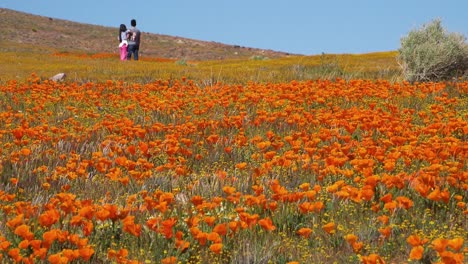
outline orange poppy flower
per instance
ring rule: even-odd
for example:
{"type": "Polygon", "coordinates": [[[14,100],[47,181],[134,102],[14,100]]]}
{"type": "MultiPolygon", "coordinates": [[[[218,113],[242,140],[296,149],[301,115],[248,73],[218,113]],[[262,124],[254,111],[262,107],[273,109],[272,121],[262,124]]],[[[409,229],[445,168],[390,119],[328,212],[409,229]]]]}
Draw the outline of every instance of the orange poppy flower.
{"type": "Polygon", "coordinates": [[[171,257],[167,257],[161,260],[161,264],[176,264],[177,262],[177,258],[173,256],[169,256],[171,257]]]}
{"type": "Polygon", "coordinates": [[[405,208],[403,209],[408,209],[414,206],[412,205],[414,204],[412,200],[404,196],[400,196],[396,198],[396,200],[398,203],[398,207],[405,208]]]}
{"type": "Polygon", "coordinates": [[[418,235],[410,235],[407,239],[407,243],[414,247],[418,246],[423,245],[429,240],[425,239],[421,239],[418,235]]]}
{"type": "Polygon", "coordinates": [[[352,234],[348,234],[344,236],[345,240],[350,244],[351,244],[355,243],[358,239],[358,237],[356,235],[352,234]]]}
{"type": "Polygon", "coordinates": [[[67,264],[69,261],[67,257],[62,256],[60,255],[62,254],[59,253],[50,255],[49,256],[47,260],[48,260],[50,264],[67,264]]]}
{"type": "Polygon", "coordinates": [[[308,238],[312,232],[312,229],[310,228],[300,228],[297,232],[297,234],[305,238],[308,238]]]}
{"type": "Polygon", "coordinates": [[[221,236],[223,236],[227,234],[227,225],[223,223],[217,225],[213,228],[213,232],[215,232],[219,234],[221,236]]]}
{"type": "Polygon", "coordinates": [[[392,195],[393,197],[392,193],[389,193],[380,198],[380,202],[381,201],[385,203],[388,203],[392,201],[392,195]]]}
{"type": "Polygon", "coordinates": [[[392,227],[388,226],[384,228],[380,228],[378,229],[379,233],[383,236],[381,237],[387,238],[391,235],[392,227]]]}
{"type": "Polygon", "coordinates": [[[161,225],[160,232],[168,239],[172,238],[173,234],[173,227],[177,222],[177,218],[170,218],[161,222],[161,225]]]}
{"type": "Polygon", "coordinates": [[[64,249],[63,251],[62,249],[62,255],[68,259],[70,261],[72,261],[80,257],[80,255],[79,250],[64,249]]]}
{"type": "Polygon", "coordinates": [[[8,221],[7,221],[6,225],[11,228],[13,229],[22,224],[23,222],[24,215],[22,214],[18,214],[12,219],[8,221]]]}
{"type": "Polygon", "coordinates": [[[210,226],[213,226],[216,220],[216,217],[212,216],[205,216],[203,220],[210,226]]]}
{"type": "Polygon", "coordinates": [[[465,264],[464,263],[464,257],[463,253],[454,253],[450,251],[446,251],[439,253],[440,258],[441,256],[441,262],[444,263],[465,264]]]}
{"type": "Polygon", "coordinates": [[[81,248],[79,249],[79,253],[80,257],[86,261],[89,261],[92,256],[94,253],[95,252],[94,249],[88,246],[88,247],[81,248]]]}
{"type": "Polygon", "coordinates": [[[447,239],[439,238],[437,238],[431,242],[431,244],[434,250],[440,253],[445,251],[447,246],[449,242],[447,239]]]}
{"type": "Polygon", "coordinates": [[[321,227],[329,234],[334,234],[335,232],[335,225],[332,221],[331,223],[326,224],[321,227]]]}
{"type": "Polygon", "coordinates": [[[189,248],[190,246],[190,242],[182,240],[176,240],[175,243],[176,248],[182,252],[183,252],[189,248]]]}
{"type": "Polygon", "coordinates": [[[15,228],[15,229],[14,233],[19,236],[23,238],[24,239],[28,240],[32,240],[34,238],[34,234],[31,232],[30,231],[30,227],[27,225],[23,224],[15,228]]]}
{"type": "Polygon", "coordinates": [[[386,215],[380,215],[382,216],[378,216],[377,218],[382,224],[387,225],[389,221],[389,217],[386,215]]]}
{"type": "Polygon", "coordinates": [[[31,243],[27,240],[23,240],[18,244],[18,248],[22,249],[26,249],[29,245],[31,243]]]}
{"type": "Polygon", "coordinates": [[[351,244],[352,247],[354,252],[357,253],[359,253],[362,249],[364,245],[364,243],[362,242],[355,242],[351,244]]]}
{"type": "Polygon", "coordinates": [[[229,228],[232,232],[236,232],[239,227],[239,223],[236,221],[232,221],[228,223],[229,228]]]}
{"type": "Polygon", "coordinates": [[[20,152],[21,152],[21,155],[25,156],[29,156],[32,152],[30,149],[26,148],[22,148],[20,152]]]}
{"type": "Polygon", "coordinates": [[[462,247],[464,242],[463,238],[455,238],[448,241],[448,246],[454,250],[454,251],[459,252],[462,247]]]}
{"type": "Polygon", "coordinates": [[[8,256],[14,260],[15,262],[19,263],[21,261],[22,257],[20,253],[20,249],[18,248],[13,248],[8,251],[8,256]]]}
{"type": "Polygon", "coordinates": [[[234,187],[226,186],[225,186],[222,188],[224,192],[228,195],[232,195],[236,190],[234,187]]]}
{"type": "Polygon", "coordinates": [[[410,254],[409,259],[414,260],[418,260],[422,259],[424,250],[424,247],[422,246],[414,246],[410,252],[410,254]]]}
{"type": "Polygon", "coordinates": [[[219,234],[215,232],[212,232],[208,234],[207,238],[208,240],[213,242],[216,243],[220,243],[222,240],[219,234]]]}
{"type": "Polygon", "coordinates": [[[384,204],[384,208],[388,210],[390,212],[394,212],[397,207],[397,202],[395,201],[392,201],[388,202],[384,204]]]}
{"type": "Polygon", "coordinates": [[[110,217],[111,213],[107,210],[103,208],[99,209],[101,210],[96,211],[95,215],[98,220],[103,221],[104,221],[110,217]]]}
{"type": "Polygon", "coordinates": [[[141,225],[139,224],[135,224],[134,220],[135,216],[132,216],[130,215],[123,219],[123,230],[126,232],[138,237],[139,235],[140,237],[141,229],[141,225]]]}
{"type": "Polygon", "coordinates": [[[42,213],[39,217],[39,224],[45,227],[49,227],[58,221],[60,217],[60,212],[54,209],[53,209],[45,211],[43,214],[42,213]]]}
{"type": "Polygon", "coordinates": [[[29,244],[32,248],[32,249],[37,250],[39,250],[41,246],[42,241],[40,240],[31,240],[29,244]]]}
{"type": "Polygon", "coordinates": [[[200,231],[201,232],[199,232],[195,235],[194,236],[195,238],[201,246],[207,245],[206,244],[206,243],[208,239],[208,234],[200,231]]]}
{"type": "Polygon", "coordinates": [[[203,198],[201,196],[195,195],[197,196],[193,196],[191,199],[191,202],[196,206],[197,206],[203,203],[203,198]]]}
{"type": "Polygon", "coordinates": [[[364,264],[385,264],[385,260],[384,262],[383,258],[376,254],[371,254],[367,256],[361,256],[361,260],[363,263],[364,264]]]}
{"type": "Polygon", "coordinates": [[[223,246],[223,244],[221,243],[217,243],[213,244],[209,247],[211,251],[215,253],[216,254],[221,254],[223,246]]]}
{"type": "Polygon", "coordinates": [[[258,223],[262,228],[268,231],[272,231],[276,229],[276,228],[273,224],[271,219],[269,218],[265,218],[260,220],[259,219],[258,223]]]}
{"type": "Polygon", "coordinates": [[[239,163],[235,165],[236,168],[240,170],[242,170],[246,168],[247,167],[247,163],[245,162],[241,162],[243,163],[239,163]]]}

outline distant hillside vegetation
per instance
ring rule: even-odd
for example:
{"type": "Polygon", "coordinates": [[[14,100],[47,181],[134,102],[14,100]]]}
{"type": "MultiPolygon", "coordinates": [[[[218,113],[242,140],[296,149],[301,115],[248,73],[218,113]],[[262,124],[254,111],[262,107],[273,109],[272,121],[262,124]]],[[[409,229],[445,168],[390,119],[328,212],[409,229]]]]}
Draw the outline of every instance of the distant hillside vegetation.
{"type": "MultiPolygon", "coordinates": [[[[29,14],[8,9],[0,8],[0,49],[12,48],[10,44],[24,44],[33,45],[39,50],[47,50],[52,49],[59,52],[76,51],[90,53],[118,53],[117,27],[107,27],[80,23],[59,19],[29,14]]],[[[256,56],[275,58],[284,57],[292,54],[281,52],[223,44],[215,42],[202,41],[179,37],[142,32],[142,44],[140,52],[141,56],[191,60],[218,60],[239,58],[243,59],[256,56]]]]}

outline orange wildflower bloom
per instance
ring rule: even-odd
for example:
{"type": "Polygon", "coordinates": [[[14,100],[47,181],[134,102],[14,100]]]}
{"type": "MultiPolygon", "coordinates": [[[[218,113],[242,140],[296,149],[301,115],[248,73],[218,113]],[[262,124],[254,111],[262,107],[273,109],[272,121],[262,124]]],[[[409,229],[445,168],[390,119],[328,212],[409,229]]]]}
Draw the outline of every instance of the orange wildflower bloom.
{"type": "Polygon", "coordinates": [[[26,249],[29,245],[31,243],[27,240],[23,240],[18,244],[18,248],[22,249],[26,249]]]}
{"type": "Polygon", "coordinates": [[[382,224],[387,225],[389,221],[389,217],[386,215],[380,215],[382,216],[378,216],[377,218],[382,224]]]}
{"type": "Polygon", "coordinates": [[[440,258],[441,256],[442,263],[449,263],[460,264],[464,264],[464,257],[463,253],[454,253],[450,251],[446,251],[439,253],[440,258]]]}
{"type": "Polygon", "coordinates": [[[237,221],[232,221],[228,223],[229,228],[232,232],[236,232],[240,225],[239,224],[237,221]]]}
{"type": "Polygon", "coordinates": [[[422,239],[417,235],[410,235],[407,239],[408,244],[409,244],[414,247],[418,246],[423,245],[429,240],[425,239],[422,239]]]}
{"type": "Polygon", "coordinates": [[[236,168],[240,170],[242,170],[246,168],[247,167],[247,163],[245,162],[241,162],[243,163],[239,163],[235,165],[235,169],[236,168]]]}
{"type": "Polygon", "coordinates": [[[445,251],[448,244],[449,244],[449,240],[441,238],[437,238],[431,242],[432,248],[436,251],[440,253],[445,251]]]}
{"type": "Polygon", "coordinates": [[[349,243],[351,244],[355,243],[358,239],[358,237],[356,235],[352,234],[348,234],[344,236],[345,240],[349,243]]]}
{"type": "Polygon", "coordinates": [[[191,199],[191,202],[196,206],[200,205],[201,204],[202,204],[204,199],[200,196],[196,195],[197,196],[193,196],[191,199]]]}
{"type": "Polygon", "coordinates": [[[232,195],[236,190],[234,187],[226,186],[225,186],[222,188],[224,192],[228,195],[232,195]]]}
{"type": "Polygon", "coordinates": [[[269,218],[265,218],[260,220],[259,219],[258,223],[262,228],[268,231],[272,231],[276,229],[276,228],[273,224],[271,219],[269,218]]]}
{"type": "Polygon", "coordinates": [[[19,263],[22,259],[22,257],[20,253],[20,249],[18,248],[13,248],[8,251],[8,256],[14,260],[15,262],[19,263]]]}
{"type": "Polygon", "coordinates": [[[216,225],[213,229],[213,232],[215,232],[219,234],[221,236],[223,236],[227,234],[227,225],[224,223],[216,225]]]}
{"type": "Polygon", "coordinates": [[[88,247],[81,248],[79,249],[79,253],[80,257],[86,261],[89,261],[92,256],[94,253],[95,252],[93,248],[88,246],[88,247]]]}
{"type": "Polygon", "coordinates": [[[53,209],[45,211],[43,214],[42,213],[39,217],[39,224],[45,227],[49,227],[54,224],[59,220],[60,216],[60,214],[58,210],[53,209]]]}
{"type": "Polygon", "coordinates": [[[208,234],[204,232],[200,232],[202,231],[199,232],[195,235],[194,236],[195,238],[201,246],[207,245],[206,244],[206,243],[208,239],[208,234]]]}
{"type": "Polygon", "coordinates": [[[175,218],[170,218],[165,220],[161,223],[161,225],[160,232],[168,239],[172,237],[173,235],[173,226],[177,223],[177,219],[175,218]]]}
{"type": "Polygon", "coordinates": [[[454,251],[459,252],[462,247],[464,243],[464,239],[462,238],[453,238],[455,239],[448,240],[448,247],[452,248],[454,251]]]}
{"type": "Polygon", "coordinates": [[[223,244],[221,243],[216,243],[214,244],[213,244],[209,247],[211,251],[215,253],[216,254],[220,254],[222,250],[223,246],[223,244]]]}
{"type": "Polygon", "coordinates": [[[208,234],[207,237],[208,240],[213,242],[215,243],[219,243],[223,240],[222,239],[219,234],[215,232],[212,232],[208,234]]]}
{"type": "Polygon", "coordinates": [[[79,250],[64,249],[63,251],[62,249],[62,255],[68,259],[68,260],[72,261],[80,257],[80,255],[79,250]]]}
{"type": "Polygon", "coordinates": [[[13,229],[22,224],[23,222],[24,215],[23,214],[19,214],[12,219],[8,221],[7,221],[6,225],[11,228],[13,229]]]}
{"type": "Polygon", "coordinates": [[[383,258],[376,254],[371,254],[367,256],[361,256],[361,260],[363,263],[364,264],[383,264],[387,263],[383,260],[383,258]]]}
{"type": "Polygon", "coordinates": [[[15,228],[15,229],[14,233],[19,236],[23,238],[24,239],[28,240],[32,240],[34,238],[34,234],[31,232],[30,231],[30,227],[27,225],[23,224],[15,228]]]}
{"type": "Polygon", "coordinates": [[[297,232],[297,234],[305,238],[308,238],[312,232],[312,229],[310,228],[300,228],[297,232]]]}
{"type": "Polygon", "coordinates": [[[177,258],[173,256],[169,256],[171,257],[167,257],[161,260],[161,264],[176,264],[177,262],[177,258]]]}
{"type": "Polygon", "coordinates": [[[379,233],[383,236],[381,237],[387,238],[391,235],[392,227],[388,226],[384,228],[380,228],[378,229],[379,233]]]}
{"type": "Polygon", "coordinates": [[[141,225],[139,224],[135,224],[134,220],[135,216],[132,216],[130,215],[123,219],[123,230],[126,232],[138,237],[139,235],[140,237],[141,229],[141,225]]]}
{"type": "Polygon", "coordinates": [[[414,246],[410,252],[410,254],[409,259],[414,260],[418,260],[422,259],[424,250],[424,247],[419,245],[419,246],[414,246]]]}
{"type": "Polygon", "coordinates": [[[331,223],[326,224],[321,227],[329,234],[334,234],[335,232],[335,225],[332,221],[331,223]]]}
{"type": "Polygon", "coordinates": [[[62,257],[60,253],[55,254],[49,255],[48,260],[50,264],[66,264],[70,261],[69,260],[67,257],[63,256],[62,257]]]}
{"type": "Polygon", "coordinates": [[[28,148],[22,148],[20,152],[22,153],[20,154],[24,156],[28,156],[33,152],[28,148]]]}
{"type": "Polygon", "coordinates": [[[204,218],[205,224],[206,222],[209,226],[213,226],[216,220],[216,217],[212,216],[205,216],[204,218]]]}

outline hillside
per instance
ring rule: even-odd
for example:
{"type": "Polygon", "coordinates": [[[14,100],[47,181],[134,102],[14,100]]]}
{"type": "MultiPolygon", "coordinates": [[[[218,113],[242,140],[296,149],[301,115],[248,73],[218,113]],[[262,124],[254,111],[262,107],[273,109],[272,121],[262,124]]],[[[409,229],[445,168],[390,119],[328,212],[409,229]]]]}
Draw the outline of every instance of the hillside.
{"type": "MultiPolygon", "coordinates": [[[[64,51],[93,53],[118,53],[116,36],[118,31],[117,27],[107,27],[80,23],[59,19],[29,14],[8,9],[0,8],[0,35],[0,50],[8,50],[13,47],[17,48],[25,45],[29,47],[34,46],[36,50],[66,52],[64,51]]],[[[257,56],[276,58],[284,57],[291,54],[280,52],[225,44],[214,42],[202,41],[180,37],[142,32],[141,56],[191,60],[217,60],[241,58],[242,59],[257,56]]]]}

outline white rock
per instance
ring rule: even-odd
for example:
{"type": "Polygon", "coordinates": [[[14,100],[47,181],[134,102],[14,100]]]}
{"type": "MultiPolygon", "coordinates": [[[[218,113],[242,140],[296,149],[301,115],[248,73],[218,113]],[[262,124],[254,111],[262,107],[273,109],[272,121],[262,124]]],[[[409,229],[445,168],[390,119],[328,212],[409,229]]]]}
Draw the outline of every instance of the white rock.
{"type": "Polygon", "coordinates": [[[51,81],[57,81],[55,82],[64,81],[66,77],[66,74],[64,73],[59,73],[50,78],[51,81]]]}

